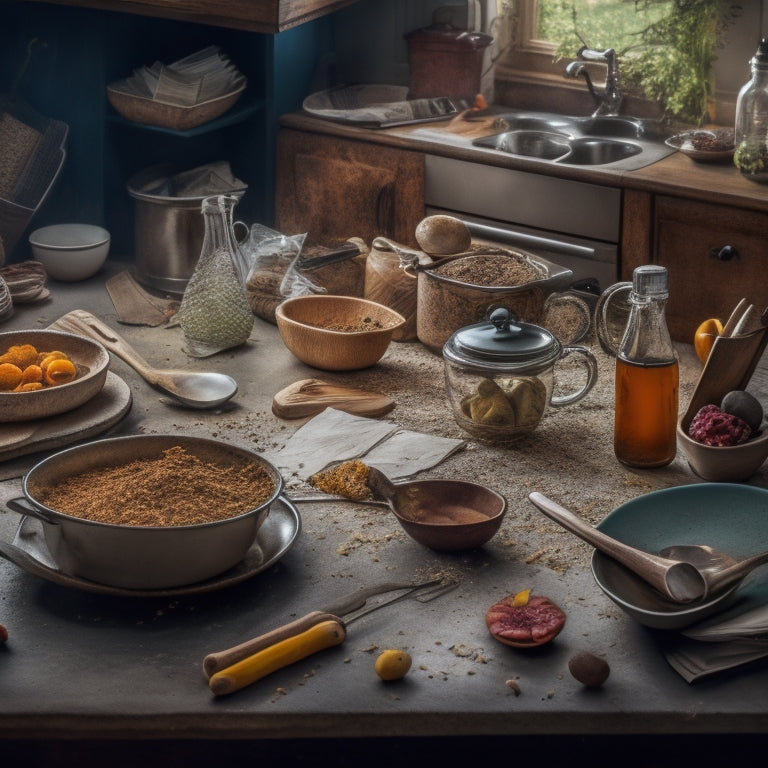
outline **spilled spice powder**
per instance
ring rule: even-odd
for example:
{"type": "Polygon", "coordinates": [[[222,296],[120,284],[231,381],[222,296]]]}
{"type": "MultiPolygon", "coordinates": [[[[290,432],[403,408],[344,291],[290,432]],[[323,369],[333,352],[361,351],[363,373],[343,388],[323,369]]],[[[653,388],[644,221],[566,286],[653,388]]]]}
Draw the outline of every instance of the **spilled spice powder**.
{"type": "Polygon", "coordinates": [[[353,460],[316,473],[309,478],[309,483],[325,493],[341,495],[353,500],[369,500],[373,498],[373,494],[367,484],[369,473],[369,466],[359,460],[353,460]]]}
{"type": "Polygon", "coordinates": [[[190,453],[180,446],[172,446],[157,458],[139,459],[123,465],[95,469],[71,476],[38,494],[39,500],[56,511],[76,517],[106,523],[130,526],[166,527],[192,525],[223,520],[243,514],[265,503],[275,491],[275,482],[265,467],[255,461],[240,460],[218,463],[205,460],[190,453]]]}

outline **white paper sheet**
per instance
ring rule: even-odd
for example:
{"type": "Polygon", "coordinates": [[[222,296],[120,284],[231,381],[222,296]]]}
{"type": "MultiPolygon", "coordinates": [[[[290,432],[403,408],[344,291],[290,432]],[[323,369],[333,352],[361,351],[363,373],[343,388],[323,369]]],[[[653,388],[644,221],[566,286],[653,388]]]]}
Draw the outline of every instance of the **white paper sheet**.
{"type": "Polygon", "coordinates": [[[405,478],[435,466],[465,445],[465,441],[440,437],[401,429],[398,425],[386,421],[356,416],[328,407],[298,429],[281,450],[269,458],[286,478],[297,476],[305,480],[315,473],[340,462],[362,459],[379,469],[393,479],[405,478]]]}

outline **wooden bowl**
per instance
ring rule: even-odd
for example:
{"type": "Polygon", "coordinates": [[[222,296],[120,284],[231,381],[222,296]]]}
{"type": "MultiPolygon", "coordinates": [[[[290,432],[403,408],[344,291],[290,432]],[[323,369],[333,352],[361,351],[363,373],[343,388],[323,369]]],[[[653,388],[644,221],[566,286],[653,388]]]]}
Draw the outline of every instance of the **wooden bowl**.
{"type": "Polygon", "coordinates": [[[306,295],[285,300],[277,308],[275,314],[277,326],[284,344],[299,360],[318,369],[333,371],[362,369],[374,365],[385,353],[390,343],[394,331],[406,322],[404,317],[388,307],[362,298],[328,295],[306,295]]]}
{"type": "Polygon", "coordinates": [[[181,106],[125,93],[112,85],[107,86],[107,97],[114,108],[124,118],[133,122],[179,131],[190,130],[218,118],[234,106],[245,90],[247,82],[243,81],[236,89],[231,92],[192,106],[181,106]]]}
{"type": "Polygon", "coordinates": [[[435,551],[448,552],[466,551],[483,545],[495,535],[501,525],[507,506],[505,498],[487,487],[469,482],[454,480],[424,480],[394,483],[395,491],[391,503],[391,507],[402,528],[417,542],[435,551]]]}
{"type": "Polygon", "coordinates": [[[38,351],[62,351],[71,359],[78,371],[77,377],[71,382],[34,391],[20,392],[0,392],[0,422],[17,422],[38,419],[60,414],[81,406],[101,391],[106,379],[110,360],[108,351],[98,342],[66,332],[51,330],[23,330],[0,333],[0,354],[4,354],[11,346],[29,344],[35,346],[38,351]]]}

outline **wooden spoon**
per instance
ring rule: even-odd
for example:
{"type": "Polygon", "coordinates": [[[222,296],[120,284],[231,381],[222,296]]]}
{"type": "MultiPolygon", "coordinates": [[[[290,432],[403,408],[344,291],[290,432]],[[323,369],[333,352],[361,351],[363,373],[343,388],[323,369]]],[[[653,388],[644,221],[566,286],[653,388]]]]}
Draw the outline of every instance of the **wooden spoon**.
{"type": "Polygon", "coordinates": [[[540,493],[534,492],[529,495],[529,500],[550,518],[612,558],[624,565],[661,593],[675,602],[686,603],[705,598],[708,593],[708,585],[701,572],[694,566],[689,563],[653,555],[619,541],[591,526],[573,513],[540,493]]]}

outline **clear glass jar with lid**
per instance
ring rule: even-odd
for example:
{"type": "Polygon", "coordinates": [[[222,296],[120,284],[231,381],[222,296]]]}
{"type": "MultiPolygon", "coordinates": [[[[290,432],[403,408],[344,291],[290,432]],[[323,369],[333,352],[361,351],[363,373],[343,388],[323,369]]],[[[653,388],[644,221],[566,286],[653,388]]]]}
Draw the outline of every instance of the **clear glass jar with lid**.
{"type": "Polygon", "coordinates": [[[745,177],[758,183],[768,183],[768,39],[762,39],[755,54],[750,62],[752,77],[742,88],[737,98],[734,137],[735,143],[734,164],[745,177]]]}
{"type": "Polygon", "coordinates": [[[560,407],[577,402],[591,390],[597,379],[596,359],[588,349],[575,346],[563,346],[553,334],[545,328],[518,320],[507,307],[495,307],[487,321],[464,327],[452,334],[443,347],[443,354],[447,395],[456,421],[466,431],[476,437],[492,442],[511,442],[533,432],[539,424],[547,406],[560,407]],[[578,387],[568,392],[555,391],[554,373],[559,363],[570,355],[584,370],[584,379],[578,387]]]}

